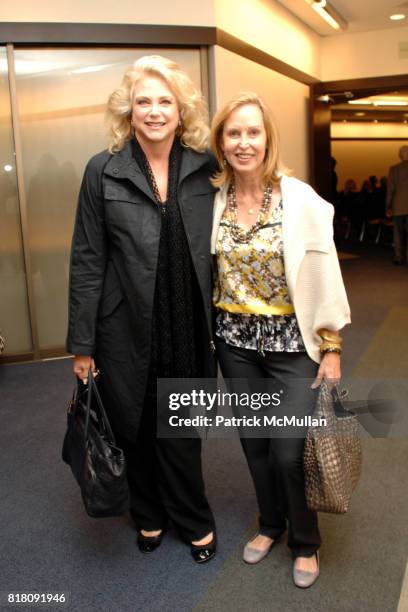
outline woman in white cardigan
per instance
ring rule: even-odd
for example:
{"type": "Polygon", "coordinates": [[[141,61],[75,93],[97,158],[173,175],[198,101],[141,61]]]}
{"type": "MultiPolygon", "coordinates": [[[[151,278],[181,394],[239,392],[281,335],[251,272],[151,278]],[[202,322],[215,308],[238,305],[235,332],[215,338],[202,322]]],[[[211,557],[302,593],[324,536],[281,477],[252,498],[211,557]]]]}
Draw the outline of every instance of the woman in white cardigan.
{"type": "MultiPolygon", "coordinates": [[[[277,130],[270,112],[260,97],[250,91],[235,95],[215,116],[212,129],[212,145],[221,169],[212,182],[220,188],[215,201],[212,252],[216,257],[217,271],[214,294],[217,351],[224,378],[270,378],[286,389],[290,399],[287,403],[299,418],[310,415],[314,407],[317,389],[322,379],[336,381],[340,379],[341,338],[338,331],[350,321],[350,313],[333,239],[332,221],[333,207],[317,195],[310,186],[290,176],[281,164],[277,130]]],[[[318,579],[320,538],[316,514],[307,508],[304,490],[303,461],[304,436],[262,438],[242,437],[241,441],[254,482],[260,512],[258,533],[245,546],[243,558],[248,563],[257,563],[267,555],[273,545],[288,527],[288,544],[294,556],[293,577],[296,587],[310,587],[318,579]]]]}

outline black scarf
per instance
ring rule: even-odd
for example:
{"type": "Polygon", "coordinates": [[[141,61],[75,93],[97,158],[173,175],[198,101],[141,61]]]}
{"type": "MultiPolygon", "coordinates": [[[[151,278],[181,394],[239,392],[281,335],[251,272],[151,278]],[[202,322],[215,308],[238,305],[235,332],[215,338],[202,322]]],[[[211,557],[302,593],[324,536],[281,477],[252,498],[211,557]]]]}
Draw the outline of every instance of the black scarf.
{"type": "Polygon", "coordinates": [[[197,286],[188,243],[182,220],[177,197],[178,180],[182,154],[182,146],[179,139],[175,138],[169,157],[167,200],[162,203],[150,165],[137,139],[133,139],[133,154],[148,182],[151,188],[161,215],[161,228],[153,312],[151,365],[150,370],[150,389],[155,392],[157,378],[197,377],[195,337],[194,306],[197,286]]]}

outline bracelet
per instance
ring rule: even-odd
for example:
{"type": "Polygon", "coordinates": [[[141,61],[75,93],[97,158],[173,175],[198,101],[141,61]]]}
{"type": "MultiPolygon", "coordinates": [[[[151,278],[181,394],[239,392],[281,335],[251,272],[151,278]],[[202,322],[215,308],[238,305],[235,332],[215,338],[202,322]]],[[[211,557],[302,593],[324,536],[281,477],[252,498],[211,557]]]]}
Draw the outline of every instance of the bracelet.
{"type": "Polygon", "coordinates": [[[334,333],[329,330],[323,328],[319,330],[318,329],[317,334],[323,339],[321,340],[326,341],[333,344],[340,345],[343,341],[343,340],[339,335],[335,335],[334,333]]]}
{"type": "Polygon", "coordinates": [[[331,346],[333,347],[321,348],[320,349],[320,354],[323,356],[328,353],[336,353],[340,355],[342,352],[342,351],[341,347],[337,347],[331,346]]]}
{"type": "Polygon", "coordinates": [[[319,347],[321,353],[327,349],[338,349],[341,353],[342,349],[341,345],[340,343],[324,341],[324,342],[321,343],[319,347]]]}

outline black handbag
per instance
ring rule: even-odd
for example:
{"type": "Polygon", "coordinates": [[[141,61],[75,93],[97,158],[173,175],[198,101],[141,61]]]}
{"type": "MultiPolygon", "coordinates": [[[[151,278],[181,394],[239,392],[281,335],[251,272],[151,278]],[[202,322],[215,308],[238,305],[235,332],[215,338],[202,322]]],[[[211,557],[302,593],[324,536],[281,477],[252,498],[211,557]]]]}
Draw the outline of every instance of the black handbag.
{"type": "Polygon", "coordinates": [[[96,383],[90,370],[86,387],[78,380],[78,384],[68,408],[67,419],[67,429],[63,443],[62,460],[70,466],[73,474],[80,487],[83,501],[87,514],[92,517],[107,517],[123,515],[129,508],[129,491],[126,473],[126,464],[123,452],[116,444],[96,383]]]}

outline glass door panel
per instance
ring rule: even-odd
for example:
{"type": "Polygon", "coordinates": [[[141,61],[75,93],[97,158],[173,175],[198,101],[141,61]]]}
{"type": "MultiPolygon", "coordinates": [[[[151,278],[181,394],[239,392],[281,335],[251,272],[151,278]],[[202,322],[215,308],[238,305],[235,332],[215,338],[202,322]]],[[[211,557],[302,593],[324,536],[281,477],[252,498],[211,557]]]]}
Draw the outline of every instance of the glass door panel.
{"type": "Polygon", "coordinates": [[[7,57],[6,48],[0,46],[0,198],[0,328],[6,338],[5,356],[20,353],[30,352],[32,348],[31,332],[27,297],[25,268],[22,241],[14,145],[12,127],[7,57]]]}

